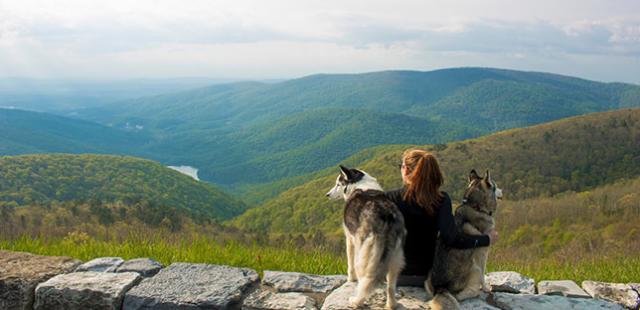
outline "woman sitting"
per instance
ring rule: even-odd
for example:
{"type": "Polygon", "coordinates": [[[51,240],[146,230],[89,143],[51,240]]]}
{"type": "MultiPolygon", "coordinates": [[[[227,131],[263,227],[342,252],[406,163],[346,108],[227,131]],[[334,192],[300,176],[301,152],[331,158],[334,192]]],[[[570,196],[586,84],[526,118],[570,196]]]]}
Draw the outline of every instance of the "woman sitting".
{"type": "Polygon", "coordinates": [[[440,191],[443,181],[443,175],[437,160],[431,153],[417,149],[409,149],[404,152],[400,168],[404,185],[402,188],[386,192],[386,196],[396,204],[404,216],[407,235],[404,250],[406,265],[396,285],[422,286],[432,266],[436,244],[436,240],[439,234],[442,241],[452,247],[464,249],[469,248],[488,246],[496,242],[498,238],[498,233],[494,230],[487,235],[467,235],[455,229],[451,201],[447,193],[440,191]]]}

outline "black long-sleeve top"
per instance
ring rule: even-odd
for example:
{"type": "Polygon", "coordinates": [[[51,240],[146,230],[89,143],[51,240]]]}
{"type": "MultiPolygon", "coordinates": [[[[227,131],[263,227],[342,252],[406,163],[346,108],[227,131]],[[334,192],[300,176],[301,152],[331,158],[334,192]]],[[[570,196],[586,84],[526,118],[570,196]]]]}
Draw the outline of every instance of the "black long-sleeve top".
{"type": "Polygon", "coordinates": [[[457,230],[455,226],[450,197],[446,192],[443,192],[443,197],[433,215],[429,215],[426,210],[415,203],[411,203],[404,201],[403,197],[407,187],[402,188],[385,192],[386,197],[393,201],[398,207],[403,214],[407,231],[407,235],[404,250],[406,264],[402,274],[405,275],[411,275],[426,276],[432,266],[438,233],[443,242],[452,247],[461,249],[487,246],[491,243],[489,237],[485,235],[476,236],[464,234],[463,232],[457,230]]]}

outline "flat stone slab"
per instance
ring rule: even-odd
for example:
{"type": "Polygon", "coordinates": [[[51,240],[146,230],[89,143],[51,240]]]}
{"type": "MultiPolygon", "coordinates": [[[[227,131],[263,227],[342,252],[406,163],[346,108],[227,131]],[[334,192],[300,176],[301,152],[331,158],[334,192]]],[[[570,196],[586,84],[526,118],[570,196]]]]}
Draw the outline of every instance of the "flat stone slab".
{"type": "Polygon", "coordinates": [[[623,310],[623,307],[617,304],[608,302],[603,300],[567,297],[551,295],[514,294],[498,292],[493,294],[493,301],[498,308],[508,310],[546,310],[569,309],[584,310],[599,309],[597,310],[608,309],[623,310]]]}
{"type": "Polygon", "coordinates": [[[88,271],[101,272],[115,272],[116,270],[124,261],[121,257],[102,257],[101,258],[97,258],[87,262],[77,267],[76,272],[88,271]]]}
{"type": "Polygon", "coordinates": [[[260,289],[255,291],[245,298],[242,307],[243,310],[317,310],[316,303],[314,299],[302,293],[296,292],[289,292],[279,293],[264,289],[260,289]]]}
{"type": "Polygon", "coordinates": [[[39,284],[36,289],[36,298],[34,306],[35,310],[64,309],[72,310],[79,309],[120,309],[125,292],[141,280],[141,276],[137,273],[73,272],[75,273],[64,274],[56,276],[43,283],[39,284]]]}
{"type": "Polygon", "coordinates": [[[638,309],[640,306],[640,297],[636,288],[634,288],[635,284],[611,283],[592,281],[583,281],[582,286],[587,293],[594,298],[601,299],[617,303],[631,309],[638,309]]]}
{"type": "Polygon", "coordinates": [[[209,308],[216,309],[239,308],[241,304],[243,295],[258,281],[258,273],[254,270],[246,268],[238,268],[226,266],[205,264],[175,263],[159,271],[155,276],[145,279],[138,285],[125,294],[124,309],[196,309],[209,308]]]}
{"type": "Polygon", "coordinates": [[[555,281],[540,281],[538,284],[538,293],[545,295],[556,295],[568,297],[583,298],[591,298],[591,296],[578,286],[574,281],[568,280],[557,280],[555,281]]]}
{"type": "Polygon", "coordinates": [[[0,250],[0,309],[33,309],[34,292],[37,285],[59,274],[73,271],[77,266],[81,264],[81,261],[69,257],[49,256],[42,256],[29,253],[8,251],[0,250]]]}
{"type": "MultiPolygon", "coordinates": [[[[408,309],[429,309],[427,298],[424,288],[418,287],[404,287],[397,287],[397,295],[398,305],[395,310],[408,309]]],[[[329,294],[322,305],[322,310],[331,310],[354,309],[349,306],[349,298],[355,295],[355,290],[357,283],[353,282],[347,282],[329,294]]],[[[364,305],[358,309],[385,309],[386,301],[386,293],[384,285],[379,285],[371,296],[366,300],[364,305]]]]}
{"type": "Polygon", "coordinates": [[[500,292],[517,293],[532,294],[536,293],[535,281],[532,279],[522,275],[519,273],[511,271],[503,271],[499,272],[494,272],[488,273],[485,277],[485,281],[490,287],[492,292],[500,292]]]}
{"type": "Polygon", "coordinates": [[[491,305],[486,301],[488,296],[484,293],[480,293],[482,294],[477,298],[468,299],[461,302],[460,303],[460,308],[463,310],[499,310],[501,309],[491,305]]]}
{"type": "Polygon", "coordinates": [[[117,266],[116,272],[136,272],[145,277],[150,277],[156,274],[162,269],[163,265],[156,261],[149,258],[137,258],[135,259],[127,260],[118,267],[117,266]]]}
{"type": "Polygon", "coordinates": [[[263,284],[274,288],[279,292],[298,292],[321,293],[328,293],[346,282],[347,278],[345,275],[338,275],[324,276],[293,272],[268,271],[264,271],[263,284]]]}

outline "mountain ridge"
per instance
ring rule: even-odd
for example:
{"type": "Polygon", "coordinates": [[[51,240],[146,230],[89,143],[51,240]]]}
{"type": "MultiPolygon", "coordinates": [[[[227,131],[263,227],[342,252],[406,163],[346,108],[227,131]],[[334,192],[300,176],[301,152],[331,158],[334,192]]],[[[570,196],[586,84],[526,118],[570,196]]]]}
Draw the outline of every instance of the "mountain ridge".
{"type": "MultiPolygon", "coordinates": [[[[320,111],[341,109],[355,118],[358,114],[373,113],[396,113],[395,121],[400,122],[402,115],[423,119],[425,124],[432,123],[435,131],[448,131],[453,126],[460,126],[462,134],[439,140],[432,138],[441,135],[424,135],[419,144],[444,142],[473,137],[505,129],[536,124],[576,115],[640,105],[640,87],[632,84],[598,82],[556,74],[487,68],[455,68],[430,71],[387,71],[358,74],[318,74],[271,84],[252,82],[220,85],[177,94],[138,99],[128,103],[135,108],[133,112],[124,110],[111,115],[103,113],[104,120],[118,127],[126,123],[139,124],[158,139],[144,148],[152,158],[166,162],[186,162],[199,168],[203,179],[232,188],[249,183],[263,183],[303,174],[332,165],[345,158],[351,153],[372,145],[365,143],[343,152],[340,139],[328,141],[320,151],[318,158],[331,158],[322,166],[307,167],[303,164],[296,164],[291,167],[276,163],[292,158],[313,156],[318,150],[311,145],[317,140],[299,139],[286,150],[276,150],[263,141],[263,149],[251,155],[253,145],[238,137],[251,132],[264,133],[304,116],[309,123],[329,120],[320,111]],[[249,179],[245,173],[233,173],[234,169],[254,172],[249,179]],[[191,151],[182,153],[170,150],[178,140],[178,149],[191,151]]],[[[379,123],[365,119],[349,131],[341,134],[336,128],[335,136],[350,134],[365,135],[378,129],[379,123]]],[[[407,129],[398,130],[400,139],[376,142],[398,144],[415,143],[407,129]]],[[[289,141],[289,133],[282,133],[271,141],[289,141]]],[[[310,126],[299,130],[315,133],[315,128],[310,126]]]]}
{"type": "MultiPolygon", "coordinates": [[[[78,110],[75,117],[97,122],[147,139],[131,146],[103,152],[141,156],[172,165],[189,165],[197,168],[202,179],[237,192],[254,185],[258,186],[289,178],[300,176],[332,166],[358,151],[375,145],[396,144],[435,144],[476,137],[505,129],[527,126],[587,113],[640,106],[640,86],[621,83],[604,83],[555,74],[472,67],[422,71],[396,70],[358,74],[318,74],[275,83],[243,82],[218,85],[170,94],[135,99],[95,109],[78,110]]],[[[18,148],[15,142],[5,142],[7,150],[18,148]]]]}

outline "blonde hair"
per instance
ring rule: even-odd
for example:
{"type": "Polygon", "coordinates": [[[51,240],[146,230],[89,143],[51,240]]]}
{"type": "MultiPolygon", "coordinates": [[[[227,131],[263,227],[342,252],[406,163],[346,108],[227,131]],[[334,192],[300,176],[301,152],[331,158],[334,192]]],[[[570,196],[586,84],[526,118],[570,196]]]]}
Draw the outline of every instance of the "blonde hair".
{"type": "Polygon", "coordinates": [[[418,149],[408,149],[402,154],[403,162],[406,167],[408,180],[407,189],[403,197],[405,201],[416,203],[426,210],[428,214],[434,214],[438,204],[443,197],[440,188],[443,184],[443,175],[438,162],[434,155],[426,151],[418,149]]]}

